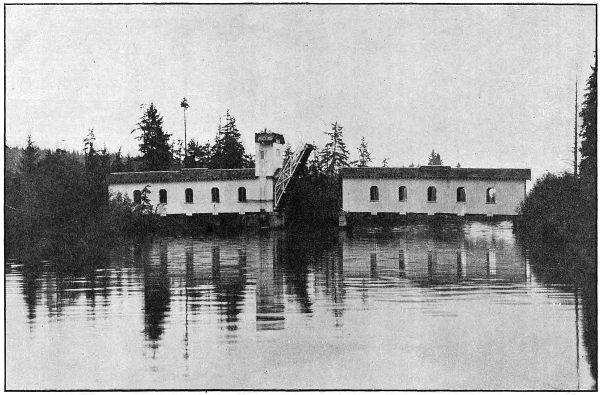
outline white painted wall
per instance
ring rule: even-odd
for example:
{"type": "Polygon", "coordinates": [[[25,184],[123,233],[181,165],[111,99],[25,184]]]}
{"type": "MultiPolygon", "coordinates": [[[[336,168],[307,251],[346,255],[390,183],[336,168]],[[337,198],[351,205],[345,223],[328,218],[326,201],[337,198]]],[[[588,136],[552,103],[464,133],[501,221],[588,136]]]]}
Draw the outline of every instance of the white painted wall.
{"type": "Polygon", "coordinates": [[[423,179],[344,179],[342,184],[343,192],[343,210],[347,212],[391,212],[403,214],[408,213],[426,213],[431,215],[438,213],[501,215],[516,215],[516,209],[525,196],[525,181],[485,180],[467,180],[423,179]],[[496,204],[486,204],[486,190],[491,187],[496,188],[496,204]],[[430,185],[437,188],[437,201],[433,203],[427,202],[427,190],[430,185]],[[466,192],[466,202],[460,203],[456,201],[456,191],[458,187],[464,187],[466,192]],[[377,186],[379,190],[379,202],[370,202],[370,186],[377,186]],[[403,202],[398,201],[398,190],[399,186],[405,186],[407,190],[407,200],[403,202]]]}
{"type": "MultiPolygon", "coordinates": [[[[152,205],[156,206],[159,202],[159,190],[164,188],[167,192],[167,203],[164,207],[166,214],[185,214],[190,215],[194,213],[247,213],[260,212],[262,208],[267,212],[273,212],[272,196],[273,182],[272,178],[266,178],[263,186],[269,191],[267,199],[260,201],[260,188],[261,184],[258,179],[227,180],[156,183],[150,184],[151,193],[149,197],[152,205]],[[220,203],[211,203],[211,190],[214,186],[219,188],[220,203]],[[246,187],[247,203],[238,202],[238,187],[246,187]],[[192,188],[194,201],[190,203],[185,203],[185,188],[192,188]]],[[[147,183],[137,184],[111,184],[108,191],[114,194],[119,193],[126,195],[133,200],[133,190],[142,190],[147,183]]]]}
{"type": "Polygon", "coordinates": [[[281,168],[283,159],[283,153],[284,149],[283,145],[276,143],[255,143],[255,174],[258,178],[258,192],[257,199],[266,200],[273,200],[273,188],[272,179],[266,177],[272,177],[278,168],[281,168]],[[263,154],[261,159],[261,150],[263,154]]]}
{"type": "Polygon", "coordinates": [[[255,175],[258,177],[265,177],[272,176],[278,168],[282,167],[284,148],[283,144],[273,143],[255,143],[255,160],[256,164],[255,169],[255,175]],[[264,154],[264,158],[262,160],[260,154],[261,150],[264,154]]]}

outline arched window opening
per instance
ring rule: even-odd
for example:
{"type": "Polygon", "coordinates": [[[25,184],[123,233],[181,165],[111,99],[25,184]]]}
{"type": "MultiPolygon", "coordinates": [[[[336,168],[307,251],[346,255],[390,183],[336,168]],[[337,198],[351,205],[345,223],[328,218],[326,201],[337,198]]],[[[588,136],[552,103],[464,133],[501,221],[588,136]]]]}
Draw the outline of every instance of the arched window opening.
{"type": "Polygon", "coordinates": [[[460,187],[458,188],[457,189],[457,202],[466,202],[466,194],[465,189],[464,187],[460,187]]]}
{"type": "Polygon", "coordinates": [[[133,200],[135,204],[140,204],[142,200],[142,195],[140,190],[134,190],[133,193],[133,200]]]}
{"type": "Polygon", "coordinates": [[[377,201],[379,200],[379,196],[378,187],[376,186],[371,186],[370,189],[370,200],[373,201],[377,201]]]}
{"type": "Polygon", "coordinates": [[[193,203],[193,191],[191,188],[187,188],[185,191],[185,202],[188,203],[193,203]]]}
{"type": "Polygon", "coordinates": [[[496,192],[495,188],[491,187],[487,189],[486,194],[486,203],[495,204],[496,202],[496,192]]]}
{"type": "Polygon", "coordinates": [[[167,191],[164,189],[160,189],[159,192],[159,202],[162,203],[166,204],[167,202],[167,191]]]}
{"type": "Polygon", "coordinates": [[[427,201],[430,202],[436,202],[436,188],[432,186],[429,186],[427,192],[427,201]]]}
{"type": "Polygon", "coordinates": [[[407,197],[406,188],[405,186],[400,186],[398,190],[399,201],[406,201],[407,197]]]}
{"type": "Polygon", "coordinates": [[[244,187],[239,187],[238,190],[238,201],[241,202],[246,202],[246,188],[244,187]]]}
{"type": "Polygon", "coordinates": [[[219,203],[220,201],[219,193],[219,189],[215,187],[214,186],[211,190],[211,199],[213,203],[219,203]]]}

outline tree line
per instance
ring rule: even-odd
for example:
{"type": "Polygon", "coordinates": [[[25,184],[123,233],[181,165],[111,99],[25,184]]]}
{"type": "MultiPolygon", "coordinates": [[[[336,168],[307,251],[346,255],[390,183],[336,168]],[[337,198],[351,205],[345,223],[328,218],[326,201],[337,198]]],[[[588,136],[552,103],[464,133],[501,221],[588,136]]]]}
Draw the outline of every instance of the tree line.
{"type": "Polygon", "coordinates": [[[589,324],[584,326],[583,337],[587,349],[592,350],[588,355],[593,377],[597,381],[597,203],[597,59],[591,69],[591,74],[587,80],[584,101],[578,114],[581,128],[578,132],[581,142],[579,149],[580,161],[576,163],[572,173],[566,172],[559,174],[549,173],[538,179],[520,207],[521,219],[519,223],[517,235],[527,249],[526,253],[531,257],[532,269],[543,276],[561,284],[568,284],[575,289],[575,295],[580,294],[583,302],[585,322],[589,324]]]}
{"type": "MultiPolygon", "coordinates": [[[[141,204],[134,204],[128,196],[109,196],[107,178],[110,172],[173,170],[184,168],[210,168],[214,169],[251,168],[255,166],[253,155],[246,153],[234,116],[227,110],[222,125],[220,121],[214,141],[202,143],[192,137],[186,144],[180,140],[174,140],[172,135],[165,130],[162,116],[152,102],[143,112],[140,120],[130,132],[139,142],[139,156],[123,156],[120,149],[114,153],[98,146],[94,129],[88,130],[82,141],[82,153],[39,148],[29,135],[25,148],[19,151],[20,157],[14,166],[8,166],[5,172],[5,249],[9,251],[21,248],[39,248],[50,253],[64,251],[64,245],[70,245],[69,251],[78,250],[85,251],[110,244],[122,235],[139,236],[152,232],[155,228],[151,217],[152,209],[145,198],[141,204]]],[[[300,174],[290,187],[286,211],[292,221],[315,226],[324,223],[337,224],[337,214],[341,206],[341,182],[338,169],[351,166],[367,167],[373,164],[373,155],[364,136],[356,149],[357,159],[352,161],[344,140],[342,125],[335,121],[325,133],[327,141],[322,148],[316,148],[309,162],[300,170],[300,174]]],[[[286,145],[284,159],[293,155],[292,146],[286,145]]],[[[184,98],[181,105],[186,110],[189,106],[184,98]]],[[[387,158],[383,158],[382,165],[387,167],[387,158]]]]}
{"type": "Polygon", "coordinates": [[[568,262],[572,270],[595,279],[597,250],[597,229],[596,225],[597,211],[597,61],[591,68],[591,74],[587,80],[584,101],[578,114],[581,120],[579,135],[581,139],[580,153],[579,172],[556,174],[549,173],[538,179],[520,207],[521,218],[520,234],[532,245],[552,246],[552,248],[558,248],[575,258],[568,262]]]}
{"type": "MultiPolygon", "coordinates": [[[[212,168],[254,168],[254,158],[245,151],[235,117],[226,111],[224,124],[219,125],[214,141],[201,144],[192,138],[184,150],[182,141],[173,141],[172,136],[164,130],[163,119],[155,105],[151,103],[143,112],[139,122],[131,132],[139,142],[139,155],[134,157],[98,147],[95,130],[89,129],[82,142],[82,152],[68,152],[63,149],[40,149],[29,135],[24,150],[7,150],[14,159],[5,170],[5,250],[9,254],[17,250],[39,250],[50,255],[67,252],[73,256],[64,258],[66,262],[83,253],[89,258],[97,250],[107,246],[122,236],[142,236],[156,230],[151,215],[144,215],[153,212],[146,199],[135,205],[128,196],[109,196],[107,178],[110,172],[164,170],[201,167],[212,168]]],[[[325,180],[341,167],[349,165],[349,156],[342,138],[342,127],[338,123],[329,134],[332,140],[315,155],[315,165],[310,168],[325,180]]],[[[362,151],[356,166],[366,166],[371,161],[366,143],[363,138],[362,151]]],[[[289,144],[284,152],[288,156],[292,154],[289,144]]]]}

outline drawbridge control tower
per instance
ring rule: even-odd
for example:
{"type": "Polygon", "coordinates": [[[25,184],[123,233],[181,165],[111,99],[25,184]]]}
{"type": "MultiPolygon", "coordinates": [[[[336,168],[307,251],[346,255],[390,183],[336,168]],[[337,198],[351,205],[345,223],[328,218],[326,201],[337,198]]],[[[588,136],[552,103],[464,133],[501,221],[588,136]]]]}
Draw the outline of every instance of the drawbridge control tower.
{"type": "Polygon", "coordinates": [[[283,198],[291,181],[297,174],[298,169],[305,164],[314,147],[310,144],[300,144],[298,149],[285,162],[283,157],[285,140],[282,134],[268,132],[255,133],[255,154],[256,160],[255,175],[259,180],[259,196],[262,201],[273,200],[273,209],[277,211],[282,209],[284,202],[283,198]]]}

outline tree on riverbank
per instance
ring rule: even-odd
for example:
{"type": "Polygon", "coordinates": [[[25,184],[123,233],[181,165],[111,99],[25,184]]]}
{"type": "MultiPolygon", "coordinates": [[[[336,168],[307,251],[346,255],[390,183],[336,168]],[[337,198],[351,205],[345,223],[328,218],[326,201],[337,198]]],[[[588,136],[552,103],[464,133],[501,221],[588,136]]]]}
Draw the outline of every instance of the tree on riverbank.
{"type": "Polygon", "coordinates": [[[330,139],[321,151],[315,145],[312,157],[306,165],[301,168],[297,177],[293,179],[289,187],[289,191],[286,195],[287,200],[285,205],[286,225],[295,229],[309,227],[337,226],[339,212],[342,207],[342,186],[339,172],[340,168],[349,166],[349,154],[343,141],[342,126],[335,122],[330,132],[326,132],[330,139]]]}
{"type": "Polygon", "coordinates": [[[357,149],[359,153],[359,157],[358,160],[354,161],[352,164],[358,167],[368,167],[369,163],[373,162],[372,161],[371,154],[368,149],[368,146],[365,140],[365,136],[362,136],[360,145],[357,149]]]}
{"type": "Polygon", "coordinates": [[[592,67],[592,73],[588,79],[587,84],[585,98],[581,110],[579,114],[582,119],[582,127],[580,133],[582,138],[580,151],[581,155],[580,170],[580,177],[583,184],[588,186],[588,191],[596,194],[597,156],[597,67],[595,63],[592,67]]]}
{"type": "Polygon", "coordinates": [[[439,153],[436,153],[433,149],[428,159],[428,165],[443,165],[443,162],[439,153]]]}
{"type": "Polygon", "coordinates": [[[134,212],[132,201],[119,195],[109,199],[106,177],[114,166],[119,156],[108,153],[106,149],[96,150],[94,131],[89,131],[84,140],[84,155],[69,152],[60,149],[40,151],[29,137],[27,147],[22,151],[20,165],[15,168],[6,169],[5,178],[6,183],[5,196],[5,248],[7,255],[19,251],[37,251],[44,255],[69,253],[64,259],[64,265],[75,259],[84,258],[99,246],[108,245],[117,238],[138,233],[137,225],[142,218],[134,212]]]}
{"type": "Polygon", "coordinates": [[[136,128],[131,133],[139,132],[140,134],[135,138],[141,141],[139,148],[142,155],[142,159],[144,170],[169,170],[173,159],[172,151],[169,142],[171,135],[167,133],[163,130],[163,118],[159,113],[153,103],[145,110],[143,115],[136,128]]]}
{"type": "Polygon", "coordinates": [[[340,168],[349,166],[349,153],[343,140],[343,127],[336,122],[331,124],[331,131],[324,133],[329,137],[329,141],[325,145],[323,149],[320,153],[320,168],[326,173],[332,175],[337,174],[340,168]]]}
{"type": "Polygon", "coordinates": [[[210,166],[211,156],[211,148],[209,142],[201,145],[196,140],[192,138],[188,144],[187,152],[187,156],[184,160],[184,166],[187,168],[207,168],[210,166]]]}
{"type": "Polygon", "coordinates": [[[522,217],[520,223],[520,231],[527,239],[537,243],[548,242],[556,244],[582,258],[576,262],[593,262],[593,267],[579,267],[575,269],[595,272],[596,268],[597,233],[596,226],[597,201],[596,182],[597,160],[596,144],[597,138],[596,127],[597,111],[596,106],[597,100],[596,65],[593,66],[591,75],[588,80],[586,98],[580,113],[583,119],[580,174],[577,180],[573,174],[565,173],[559,175],[547,174],[536,182],[521,205],[520,210],[522,217]]]}
{"type": "Polygon", "coordinates": [[[212,155],[210,161],[211,168],[218,169],[229,169],[255,167],[251,156],[245,154],[245,149],[241,141],[241,135],[237,127],[235,118],[227,109],[225,120],[225,125],[219,127],[218,133],[212,148],[212,155]]]}

